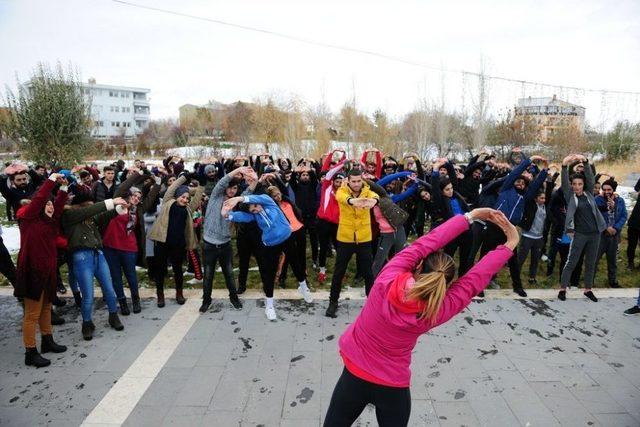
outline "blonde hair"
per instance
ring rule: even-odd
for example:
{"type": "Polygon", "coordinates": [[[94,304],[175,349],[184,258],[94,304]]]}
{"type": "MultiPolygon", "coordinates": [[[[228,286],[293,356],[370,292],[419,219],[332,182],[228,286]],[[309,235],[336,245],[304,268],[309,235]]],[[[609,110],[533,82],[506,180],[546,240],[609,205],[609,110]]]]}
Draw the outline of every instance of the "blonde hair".
{"type": "Polygon", "coordinates": [[[419,319],[425,319],[430,323],[434,322],[443,302],[448,286],[455,274],[455,264],[453,258],[440,250],[431,254],[424,259],[423,270],[425,273],[420,275],[413,287],[407,293],[407,299],[421,301],[425,303],[423,308],[419,314],[419,319]]]}
{"type": "Polygon", "coordinates": [[[271,197],[273,198],[276,193],[277,192],[281,193],[280,189],[276,186],[272,185],[266,189],[266,193],[271,197]]]}

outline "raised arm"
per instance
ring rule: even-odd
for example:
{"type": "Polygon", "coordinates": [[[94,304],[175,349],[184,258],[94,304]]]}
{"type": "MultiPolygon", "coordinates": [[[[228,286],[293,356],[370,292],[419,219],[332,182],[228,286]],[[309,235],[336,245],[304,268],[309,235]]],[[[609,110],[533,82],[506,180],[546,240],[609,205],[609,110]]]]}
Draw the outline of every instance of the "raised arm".
{"type": "Polygon", "coordinates": [[[405,200],[410,197],[416,193],[419,187],[419,183],[415,182],[410,186],[406,189],[406,190],[399,194],[395,194],[391,196],[391,200],[392,199],[394,203],[399,203],[405,200]]]}
{"type": "Polygon", "coordinates": [[[414,270],[418,263],[428,255],[442,248],[469,229],[469,223],[466,217],[462,215],[458,215],[453,217],[417,240],[412,244],[397,254],[385,265],[376,278],[376,283],[381,283],[386,284],[391,282],[398,274],[414,270]]]}
{"type": "Polygon", "coordinates": [[[55,185],[55,181],[57,177],[57,174],[52,174],[53,179],[50,178],[45,181],[34,196],[32,197],[31,202],[20,209],[20,219],[33,219],[38,217],[45,206],[52,191],[55,185]]]}
{"type": "Polygon", "coordinates": [[[453,282],[447,291],[441,307],[433,326],[436,326],[444,323],[467,307],[473,297],[486,288],[492,277],[500,271],[500,270],[513,254],[512,250],[505,246],[501,245],[486,255],[467,272],[464,276],[453,282]]]}
{"type": "Polygon", "coordinates": [[[384,187],[387,184],[397,179],[403,178],[408,176],[416,172],[408,171],[402,171],[404,172],[399,172],[389,175],[386,176],[377,181],[377,184],[384,187]]]}
{"type": "Polygon", "coordinates": [[[503,183],[501,190],[502,192],[511,188],[517,179],[528,167],[531,163],[530,159],[526,158],[521,161],[521,163],[510,172],[503,183]]]}
{"type": "Polygon", "coordinates": [[[530,200],[534,198],[538,191],[541,187],[546,179],[548,172],[549,171],[545,168],[537,175],[535,180],[528,187],[524,197],[525,199],[530,200]]]}
{"type": "Polygon", "coordinates": [[[590,164],[588,164],[585,158],[585,165],[584,169],[585,179],[585,186],[584,191],[586,192],[593,193],[593,192],[595,185],[595,179],[594,172],[590,164]]]}
{"type": "Polygon", "coordinates": [[[561,189],[563,193],[565,200],[567,204],[572,196],[572,191],[570,182],[569,177],[568,166],[563,164],[561,174],[561,189]]]}

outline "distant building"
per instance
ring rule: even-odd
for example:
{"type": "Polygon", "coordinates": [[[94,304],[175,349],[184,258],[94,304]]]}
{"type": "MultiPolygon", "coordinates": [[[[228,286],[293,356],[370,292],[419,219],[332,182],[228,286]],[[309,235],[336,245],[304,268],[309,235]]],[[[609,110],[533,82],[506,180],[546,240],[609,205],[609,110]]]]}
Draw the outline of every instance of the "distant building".
{"type": "MultiPolygon", "coordinates": [[[[150,101],[148,95],[151,89],[97,84],[95,79],[90,78],[87,83],[80,83],[85,99],[91,102],[91,113],[94,124],[92,136],[96,138],[108,138],[120,136],[127,138],[131,138],[144,132],[149,123],[150,109],[150,101]]],[[[29,87],[30,82],[26,82],[24,86],[29,87]]]]}
{"type": "Polygon", "coordinates": [[[538,128],[538,140],[544,144],[557,130],[573,127],[584,133],[585,112],[585,108],[568,102],[557,99],[556,94],[552,97],[533,98],[531,97],[518,99],[518,104],[515,108],[515,118],[529,118],[534,120],[538,128]]]}

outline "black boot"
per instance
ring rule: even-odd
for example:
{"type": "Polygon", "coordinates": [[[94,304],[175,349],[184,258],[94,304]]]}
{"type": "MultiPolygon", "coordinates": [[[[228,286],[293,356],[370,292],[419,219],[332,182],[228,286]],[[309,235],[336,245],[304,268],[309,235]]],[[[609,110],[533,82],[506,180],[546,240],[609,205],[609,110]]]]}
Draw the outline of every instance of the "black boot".
{"type": "Polygon", "coordinates": [[[66,351],[68,347],[61,345],[57,344],[53,339],[52,335],[43,335],[41,342],[41,353],[53,352],[54,353],[62,353],[66,351]]]}
{"type": "Polygon", "coordinates": [[[84,340],[88,341],[92,339],[92,335],[95,328],[95,327],[91,321],[83,321],[82,326],[82,335],[84,340]]]}
{"type": "Polygon", "coordinates": [[[336,301],[330,301],[327,309],[325,315],[326,317],[335,318],[337,317],[338,302],[336,301]]]}
{"type": "Polygon", "coordinates": [[[240,300],[236,294],[230,296],[230,301],[232,305],[235,309],[239,310],[243,308],[243,306],[240,300]]]}
{"type": "Polygon", "coordinates": [[[120,306],[121,312],[122,316],[126,316],[130,315],[130,311],[128,306],[126,297],[118,300],[120,306]]]}
{"type": "Polygon", "coordinates": [[[65,319],[60,316],[52,309],[51,312],[51,324],[56,326],[61,325],[65,323],[65,319]]]}
{"type": "Polygon", "coordinates": [[[183,289],[181,288],[176,288],[176,301],[179,305],[183,305],[186,301],[186,300],[183,295],[183,289]]]}
{"type": "Polygon", "coordinates": [[[157,289],[157,307],[161,308],[165,306],[165,299],[163,289],[157,289]]]}
{"type": "Polygon", "coordinates": [[[80,292],[79,291],[77,292],[73,292],[73,296],[76,307],[81,307],[82,301],[82,297],[80,292]]]}
{"type": "Polygon", "coordinates": [[[124,329],[124,327],[121,322],[119,318],[117,313],[109,313],[109,315],[108,322],[111,327],[117,331],[120,331],[124,329]]]}
{"type": "Polygon", "coordinates": [[[66,305],[66,300],[61,299],[56,295],[55,294],[54,299],[51,304],[57,307],[62,307],[66,305]]]}
{"type": "Polygon", "coordinates": [[[43,357],[38,352],[36,348],[27,348],[25,354],[25,365],[30,366],[34,366],[37,368],[49,366],[52,362],[50,360],[43,357]]]}
{"type": "Polygon", "coordinates": [[[201,306],[199,310],[201,313],[205,313],[209,308],[211,304],[211,299],[203,299],[202,305],[201,306]]]}
{"type": "Polygon", "coordinates": [[[136,297],[132,297],[132,309],[133,313],[140,313],[141,311],[140,299],[139,296],[134,296],[136,297]]]}
{"type": "Polygon", "coordinates": [[[246,290],[246,284],[242,284],[238,286],[237,293],[238,295],[243,294],[246,290]]]}

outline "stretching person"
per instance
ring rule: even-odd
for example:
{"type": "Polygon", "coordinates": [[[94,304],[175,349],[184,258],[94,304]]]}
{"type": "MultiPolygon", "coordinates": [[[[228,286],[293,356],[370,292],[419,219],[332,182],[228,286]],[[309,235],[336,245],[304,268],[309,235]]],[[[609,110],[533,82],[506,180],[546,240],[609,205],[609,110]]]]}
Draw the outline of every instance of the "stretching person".
{"type": "Polygon", "coordinates": [[[174,276],[176,295],[176,302],[181,305],[186,301],[183,295],[183,273],[182,269],[187,250],[195,250],[198,244],[193,225],[193,213],[200,203],[204,190],[202,186],[191,189],[183,184],[187,181],[187,177],[183,175],[173,182],[166,192],[163,198],[160,212],[157,219],[149,233],[149,238],[155,242],[154,261],[156,271],[157,307],[164,307],[165,303],[164,292],[164,280],[167,273],[167,262],[171,263],[174,276]]]}
{"type": "Polygon", "coordinates": [[[360,314],[340,338],[339,346],[345,367],[335,387],[324,423],[325,427],[351,426],[368,403],[375,405],[377,422],[381,426],[407,426],[411,409],[410,384],[410,370],[411,354],[419,337],[431,329],[446,322],[464,309],[479,292],[487,286],[490,280],[513,254],[519,240],[518,232],[501,212],[486,208],[478,208],[464,215],[456,215],[399,253],[382,269],[360,314]],[[474,220],[491,221],[499,227],[506,237],[506,242],[487,254],[462,277],[452,282],[456,270],[454,260],[441,250],[462,233],[467,231],[474,220]]]}
{"type": "Polygon", "coordinates": [[[561,279],[561,288],[557,297],[564,302],[566,298],[566,289],[569,284],[571,276],[578,263],[580,257],[584,252],[584,260],[585,270],[584,274],[585,288],[584,295],[594,302],[598,300],[591,290],[593,286],[600,239],[600,234],[608,227],[600,213],[593,195],[593,189],[595,181],[592,169],[588,164],[584,169],[584,174],[575,174],[569,177],[569,164],[579,159],[586,164],[587,160],[583,155],[569,155],[563,161],[561,177],[561,186],[567,205],[565,228],[567,235],[572,239],[567,261],[563,269],[561,279]]]}
{"type": "Polygon", "coordinates": [[[372,268],[373,275],[376,276],[387,261],[389,254],[393,255],[401,251],[404,247],[406,243],[406,235],[404,225],[408,217],[408,213],[398,206],[396,204],[413,195],[418,190],[418,183],[415,182],[403,192],[399,194],[388,194],[383,187],[393,181],[399,178],[415,178],[415,173],[411,171],[406,171],[387,175],[376,183],[371,180],[366,180],[372,191],[379,195],[379,203],[372,210],[380,232],[378,239],[378,244],[372,268]]]}
{"type": "Polygon", "coordinates": [[[67,348],[54,342],[52,334],[51,317],[51,303],[56,295],[57,279],[57,255],[56,240],[60,227],[60,220],[67,197],[67,184],[62,175],[53,173],[39,189],[29,204],[20,208],[15,215],[19,222],[20,236],[22,243],[18,257],[17,279],[14,296],[24,298],[23,340],[25,347],[25,364],[40,367],[48,366],[51,362],[38,353],[36,345],[36,325],[38,323],[42,337],[41,353],[63,353],[67,348]],[[54,201],[50,200],[50,196],[57,183],[62,184],[54,201]]]}
{"type": "Polygon", "coordinates": [[[363,179],[363,173],[358,169],[351,169],[348,174],[347,182],[337,191],[336,198],[340,211],[337,239],[338,243],[334,273],[332,279],[329,304],[325,314],[328,317],[336,317],[339,297],[344,276],[351,257],[355,252],[358,271],[364,278],[366,295],[370,291],[374,278],[370,267],[372,263],[372,236],[370,211],[378,202],[378,195],[372,191],[363,179]]]}
{"type": "MultiPolygon", "coordinates": [[[[221,214],[230,221],[246,223],[255,221],[261,230],[263,247],[260,255],[261,261],[259,267],[264,272],[262,276],[264,293],[266,298],[265,305],[265,315],[271,321],[275,321],[277,317],[274,306],[273,293],[279,258],[283,251],[288,251],[286,246],[291,233],[291,228],[286,216],[270,196],[262,194],[260,195],[249,195],[236,197],[229,199],[224,203],[221,214]],[[247,203],[249,212],[235,211],[231,210],[239,203],[247,203]]],[[[305,282],[301,282],[299,290],[303,295],[302,286],[307,287],[305,282]]]]}
{"type": "Polygon", "coordinates": [[[618,183],[611,178],[601,184],[601,195],[596,196],[595,200],[607,226],[601,235],[600,242],[596,264],[597,265],[602,256],[606,254],[607,263],[608,281],[609,286],[613,288],[620,288],[617,279],[617,260],[618,248],[621,237],[622,228],[627,220],[627,212],[624,199],[619,196],[615,193],[618,183]]]}
{"type": "Polygon", "coordinates": [[[129,285],[133,312],[138,314],[141,310],[136,265],[140,251],[144,251],[144,237],[143,216],[144,208],[139,207],[142,199],[142,191],[133,185],[145,179],[145,175],[140,175],[136,168],[130,168],[128,177],[116,190],[114,194],[127,200],[128,204],[123,214],[114,217],[109,221],[103,236],[104,254],[108,264],[115,292],[120,306],[121,314],[125,316],[130,314],[124,289],[122,274],[124,274],[129,285]]]}
{"type": "Polygon", "coordinates": [[[306,272],[304,263],[305,257],[301,260],[299,256],[300,251],[305,252],[305,240],[303,220],[302,215],[297,206],[285,197],[277,186],[269,186],[266,190],[268,195],[273,199],[284,214],[289,223],[291,230],[291,234],[282,247],[285,257],[290,265],[299,284],[298,290],[303,297],[306,303],[311,303],[313,300],[306,281],[306,272]]]}
{"type": "Polygon", "coordinates": [[[318,221],[319,255],[319,267],[318,280],[320,284],[324,283],[326,279],[326,264],[327,256],[333,246],[337,246],[337,234],[339,218],[339,207],[335,197],[336,193],[342,185],[345,176],[341,171],[344,166],[344,160],[341,156],[341,152],[334,152],[325,159],[322,170],[327,172],[321,182],[320,197],[320,201],[317,213],[318,221]],[[338,161],[335,166],[329,169],[332,160],[338,161]]]}
{"type": "Polygon", "coordinates": [[[206,312],[211,304],[212,289],[216,263],[219,262],[229,294],[230,302],[235,309],[242,309],[242,304],[239,300],[232,265],[233,251],[231,243],[231,223],[223,218],[220,214],[224,202],[237,194],[239,187],[239,176],[253,172],[250,167],[241,167],[232,171],[219,180],[211,192],[207,206],[204,221],[204,262],[203,301],[199,311],[202,313],[206,312]]]}
{"type": "MultiPolygon", "coordinates": [[[[62,219],[62,228],[68,239],[68,245],[67,250],[71,255],[74,273],[79,285],[81,292],[82,335],[85,340],[91,340],[95,329],[92,317],[94,298],[94,292],[93,277],[97,279],[101,286],[109,311],[109,325],[114,329],[119,331],[125,328],[118,317],[116,298],[108,265],[104,256],[102,239],[94,217],[98,216],[104,212],[113,210],[118,206],[126,206],[127,202],[123,198],[107,199],[101,202],[95,203],[90,199],[90,195],[83,193],[79,193],[74,198],[70,207],[63,212],[62,219]]],[[[103,216],[102,220],[108,219],[103,216]]]]}

